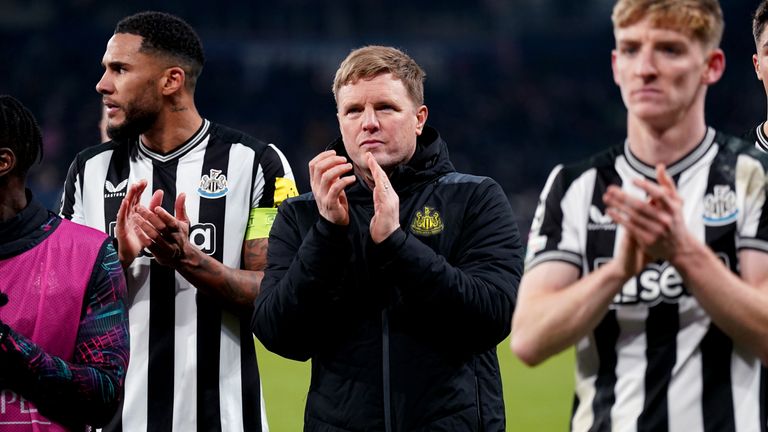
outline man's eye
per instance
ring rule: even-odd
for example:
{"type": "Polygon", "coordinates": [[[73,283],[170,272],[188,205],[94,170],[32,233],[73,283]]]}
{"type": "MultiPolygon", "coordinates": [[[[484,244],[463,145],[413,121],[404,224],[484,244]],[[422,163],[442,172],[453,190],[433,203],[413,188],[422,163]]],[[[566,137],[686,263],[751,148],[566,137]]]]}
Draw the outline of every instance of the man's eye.
{"type": "Polygon", "coordinates": [[[631,46],[622,46],[619,51],[623,54],[626,55],[630,55],[634,54],[638,51],[637,47],[631,46]]]}

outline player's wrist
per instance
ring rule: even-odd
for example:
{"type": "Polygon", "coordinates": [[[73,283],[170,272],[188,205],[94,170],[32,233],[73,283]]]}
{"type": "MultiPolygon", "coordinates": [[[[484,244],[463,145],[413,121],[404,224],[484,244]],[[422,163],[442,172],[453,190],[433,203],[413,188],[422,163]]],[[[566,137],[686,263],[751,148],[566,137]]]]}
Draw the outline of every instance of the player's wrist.
{"type": "Polygon", "coordinates": [[[129,253],[119,248],[117,248],[118,254],[118,258],[120,262],[122,267],[124,270],[128,269],[136,257],[129,253]]]}
{"type": "Polygon", "coordinates": [[[680,272],[686,273],[688,269],[694,270],[700,267],[706,259],[706,254],[711,253],[706,245],[692,237],[689,233],[687,233],[679,239],[673,252],[668,260],[672,266],[676,268],[680,272]]]}
{"type": "Polygon", "coordinates": [[[621,260],[616,258],[611,260],[601,267],[607,280],[609,286],[614,286],[618,289],[636,275],[633,269],[621,260]]]}
{"type": "Polygon", "coordinates": [[[198,248],[187,242],[178,249],[178,255],[173,257],[172,258],[174,267],[178,270],[194,271],[194,269],[203,267],[203,261],[209,257],[198,248]]]}

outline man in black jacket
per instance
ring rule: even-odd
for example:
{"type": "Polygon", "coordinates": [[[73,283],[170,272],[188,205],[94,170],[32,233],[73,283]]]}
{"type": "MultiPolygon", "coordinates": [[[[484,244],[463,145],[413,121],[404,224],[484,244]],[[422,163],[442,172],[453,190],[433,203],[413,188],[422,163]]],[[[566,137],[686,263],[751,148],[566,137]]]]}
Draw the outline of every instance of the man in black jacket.
{"type": "Polygon", "coordinates": [[[512,210],[500,186],[490,178],[457,173],[449,160],[446,145],[435,129],[426,126],[427,108],[423,103],[423,71],[409,56],[392,47],[369,46],[353,51],[340,66],[333,85],[342,137],[309,163],[312,192],[286,202],[280,209],[270,234],[267,267],[261,293],[257,298],[251,328],[269,350],[291,359],[312,361],[312,378],[306,405],[305,431],[402,431],[406,430],[495,431],[505,428],[504,410],[496,347],[508,334],[521,272],[522,249],[512,210]]]}

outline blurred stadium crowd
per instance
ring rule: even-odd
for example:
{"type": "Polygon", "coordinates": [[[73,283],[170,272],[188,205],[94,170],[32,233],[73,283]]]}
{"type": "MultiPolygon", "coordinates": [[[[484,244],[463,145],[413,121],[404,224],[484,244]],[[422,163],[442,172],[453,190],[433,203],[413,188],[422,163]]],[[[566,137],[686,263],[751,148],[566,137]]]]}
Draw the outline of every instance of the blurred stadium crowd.
{"type": "MultiPolygon", "coordinates": [[[[610,51],[613,45],[610,17],[613,0],[480,0],[476,1],[434,0],[411,2],[399,0],[283,0],[275,2],[176,0],[172,1],[0,0],[0,92],[14,95],[27,105],[41,122],[45,144],[45,161],[33,170],[31,183],[43,203],[55,209],[68,166],[77,151],[99,142],[100,97],[93,89],[102,72],[100,58],[117,21],[127,14],[147,9],[164,10],[181,16],[200,32],[208,60],[197,88],[196,102],[203,116],[247,132],[263,140],[278,144],[293,165],[301,192],[309,191],[306,163],[339,133],[330,89],[336,67],[351,49],[368,44],[394,45],[408,52],[427,72],[425,94],[430,113],[428,122],[442,132],[458,170],[493,177],[504,187],[516,212],[521,230],[526,233],[537,197],[549,171],[557,163],[576,160],[624,139],[625,110],[610,73],[610,51]]],[[[727,24],[723,46],[729,63],[723,80],[711,90],[707,105],[709,123],[738,136],[765,117],[765,95],[752,70],[751,14],[758,0],[721,0],[727,24]]]]}

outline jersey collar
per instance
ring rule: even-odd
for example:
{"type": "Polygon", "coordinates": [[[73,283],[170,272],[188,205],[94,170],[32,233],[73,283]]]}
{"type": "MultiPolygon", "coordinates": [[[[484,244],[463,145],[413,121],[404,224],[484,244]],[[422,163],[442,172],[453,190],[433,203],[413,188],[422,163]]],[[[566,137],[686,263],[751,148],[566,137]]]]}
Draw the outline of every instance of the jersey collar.
{"type": "Polygon", "coordinates": [[[138,148],[140,153],[152,159],[162,162],[166,162],[180,157],[189,152],[193,148],[202,142],[203,142],[207,135],[210,127],[210,123],[207,119],[203,119],[203,123],[196,133],[183,144],[171,152],[166,154],[163,154],[156,152],[145,146],[140,137],[138,139],[138,148]]]}
{"type": "MultiPolygon", "coordinates": [[[[676,162],[672,163],[666,168],[667,172],[671,177],[675,177],[693,165],[707,153],[714,143],[716,133],[713,128],[708,127],[704,139],[693,150],[676,162]]],[[[631,151],[629,147],[629,141],[625,139],[624,148],[624,154],[628,164],[636,171],[646,177],[651,178],[656,178],[656,171],[655,166],[648,165],[636,157],[631,151]]]]}
{"type": "Polygon", "coordinates": [[[763,127],[765,122],[759,124],[756,128],[756,137],[755,146],[763,152],[768,152],[768,138],[764,132],[763,127]]]}

